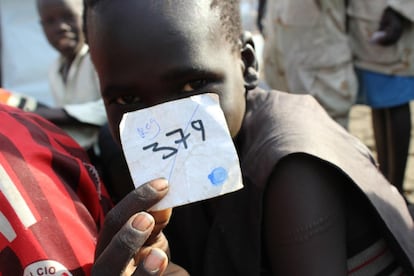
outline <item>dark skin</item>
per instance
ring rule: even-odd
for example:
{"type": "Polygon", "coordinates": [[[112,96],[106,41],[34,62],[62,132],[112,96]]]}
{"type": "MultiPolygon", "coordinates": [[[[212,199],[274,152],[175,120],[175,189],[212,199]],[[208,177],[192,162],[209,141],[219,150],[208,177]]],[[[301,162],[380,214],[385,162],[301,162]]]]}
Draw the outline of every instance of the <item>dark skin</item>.
{"type": "Polygon", "coordinates": [[[376,109],[372,109],[372,120],[378,160],[380,169],[383,174],[392,184],[396,186],[400,193],[404,195],[403,183],[404,185],[405,172],[409,151],[411,132],[411,115],[409,102],[402,105],[390,108],[376,109]]]}
{"type": "Polygon", "coordinates": [[[410,22],[400,14],[391,8],[386,8],[383,13],[381,17],[379,26],[378,30],[384,32],[384,35],[378,38],[373,42],[378,44],[382,46],[391,46],[398,42],[402,35],[403,35],[404,29],[410,22]]]}
{"type": "MultiPolygon", "coordinates": [[[[194,1],[190,0],[178,1],[172,5],[163,0],[142,1],[126,0],[121,2],[109,1],[88,15],[88,38],[92,58],[98,73],[111,129],[119,143],[119,134],[118,125],[124,113],[196,94],[211,92],[218,94],[231,134],[235,138],[240,129],[245,111],[245,97],[246,87],[251,88],[256,80],[252,76],[257,74],[255,56],[251,40],[242,39],[239,48],[234,49],[234,43],[224,39],[218,11],[209,9],[210,0],[194,1]]],[[[265,198],[263,223],[264,235],[263,245],[267,245],[265,258],[269,260],[272,275],[347,275],[346,252],[346,240],[344,194],[340,187],[347,181],[343,176],[320,161],[303,155],[292,155],[279,162],[270,178],[265,198]],[[289,240],[289,247],[281,246],[285,236],[318,221],[322,221],[318,231],[309,236],[305,242],[289,240]]],[[[108,254],[116,256],[117,252],[108,250],[108,254]]]]}
{"type": "MultiPolygon", "coordinates": [[[[223,38],[208,30],[193,18],[189,19],[184,18],[179,21],[174,18],[178,8],[169,7],[165,12],[170,14],[162,15],[156,9],[149,9],[147,1],[127,1],[128,9],[132,15],[125,11],[125,4],[115,6],[113,11],[106,9],[100,17],[92,17],[88,25],[88,30],[92,59],[97,69],[107,113],[110,114],[108,120],[115,137],[119,139],[118,126],[123,114],[127,112],[155,105],[163,102],[190,96],[196,94],[211,92],[219,94],[221,102],[232,136],[236,135],[240,128],[244,113],[245,106],[244,95],[244,84],[243,73],[246,68],[240,57],[240,53],[231,51],[232,45],[228,43],[224,43],[223,38]],[[206,40],[217,47],[206,47],[198,45],[198,41],[206,40]],[[142,8],[150,15],[138,19],[137,10],[142,8]],[[131,24],[145,25],[146,29],[138,28],[136,32],[130,28],[131,24]],[[116,47],[109,51],[109,47],[93,47],[99,45],[112,45],[116,47]],[[168,45],[156,43],[156,41],[168,41],[168,45]],[[117,13],[124,15],[119,18],[113,15],[117,13]],[[108,21],[113,24],[114,28],[110,28],[108,21]],[[98,20],[106,19],[102,25],[98,20]],[[161,25],[166,27],[160,33],[161,25]],[[143,63],[146,66],[136,66],[143,63]],[[148,20],[150,16],[155,20],[148,20]],[[221,59],[214,59],[217,55],[221,59]],[[120,26],[127,27],[123,30],[120,26]],[[235,76],[228,80],[229,76],[235,76]],[[238,66],[233,65],[238,62],[238,66]]],[[[180,5],[183,14],[199,12],[194,5],[180,5]]],[[[220,31],[217,21],[213,26],[217,32],[220,31]]],[[[199,5],[206,9],[210,9],[203,1],[199,5]]],[[[157,6],[165,6],[156,1],[150,5],[157,6]]]]}
{"type": "Polygon", "coordinates": [[[262,21],[264,17],[266,10],[266,0],[259,0],[258,4],[258,8],[257,23],[256,21],[259,30],[260,30],[261,33],[263,33],[263,25],[262,21]]]}
{"type": "Polygon", "coordinates": [[[37,0],[38,10],[42,26],[47,39],[52,47],[54,47],[65,59],[67,66],[69,66],[77,54],[85,43],[85,38],[82,29],[83,24],[82,19],[83,6],[82,1],[78,0],[37,0]]]}
{"type": "Polygon", "coordinates": [[[164,197],[168,191],[168,182],[164,179],[156,179],[141,186],[130,193],[106,215],[105,221],[99,237],[95,254],[95,264],[92,270],[92,275],[102,276],[125,275],[135,275],[144,276],[157,275],[188,276],[188,273],[180,267],[168,262],[168,258],[167,254],[168,244],[164,236],[160,232],[168,222],[169,218],[171,214],[171,210],[148,213],[144,211],[148,209],[164,197]]]}
{"type": "MultiPolygon", "coordinates": [[[[380,170],[391,183],[396,186],[400,193],[404,195],[403,183],[404,185],[405,171],[409,151],[411,132],[411,115],[409,102],[398,106],[387,108],[372,109],[372,120],[378,160],[380,166],[380,170]]],[[[383,13],[378,30],[384,32],[384,35],[373,42],[385,47],[388,47],[396,44],[403,34],[405,28],[410,22],[394,10],[387,8],[383,13]]]]}
{"type": "MultiPolygon", "coordinates": [[[[83,4],[81,0],[38,0],[37,4],[42,26],[46,37],[50,44],[60,53],[64,60],[61,72],[63,80],[66,81],[67,76],[70,67],[76,55],[85,43],[85,38],[82,31],[82,20],[83,4]]],[[[39,115],[58,125],[82,125],[84,124],[67,114],[63,108],[52,108],[41,105],[34,111],[39,115]]]]}

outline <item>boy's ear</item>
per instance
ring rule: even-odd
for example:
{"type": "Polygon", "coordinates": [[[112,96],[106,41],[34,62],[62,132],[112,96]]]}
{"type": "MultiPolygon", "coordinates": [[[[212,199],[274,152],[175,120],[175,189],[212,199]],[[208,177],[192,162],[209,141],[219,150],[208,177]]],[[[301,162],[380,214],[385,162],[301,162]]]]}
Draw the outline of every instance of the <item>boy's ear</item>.
{"type": "Polygon", "coordinates": [[[256,55],[255,48],[252,35],[250,32],[243,32],[240,38],[241,46],[242,44],[241,51],[241,56],[243,64],[242,68],[243,68],[244,85],[247,90],[251,90],[257,87],[259,79],[258,68],[258,63],[256,55]]]}

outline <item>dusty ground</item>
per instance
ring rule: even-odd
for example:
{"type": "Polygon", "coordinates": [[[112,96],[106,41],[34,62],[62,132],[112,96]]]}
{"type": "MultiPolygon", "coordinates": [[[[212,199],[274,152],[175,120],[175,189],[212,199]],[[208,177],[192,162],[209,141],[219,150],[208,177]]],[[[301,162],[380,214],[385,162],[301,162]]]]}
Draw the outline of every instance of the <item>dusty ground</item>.
{"type": "MultiPolygon", "coordinates": [[[[373,133],[371,125],[371,119],[370,110],[367,106],[355,105],[351,111],[351,115],[349,129],[351,133],[358,137],[373,151],[375,156],[375,142],[373,137],[373,133]]],[[[409,200],[414,203],[414,115],[413,113],[412,124],[413,122],[412,131],[412,137],[410,146],[410,150],[408,160],[405,177],[404,187],[406,195],[409,200]]],[[[414,106],[412,103],[411,109],[414,113],[414,106]]]]}

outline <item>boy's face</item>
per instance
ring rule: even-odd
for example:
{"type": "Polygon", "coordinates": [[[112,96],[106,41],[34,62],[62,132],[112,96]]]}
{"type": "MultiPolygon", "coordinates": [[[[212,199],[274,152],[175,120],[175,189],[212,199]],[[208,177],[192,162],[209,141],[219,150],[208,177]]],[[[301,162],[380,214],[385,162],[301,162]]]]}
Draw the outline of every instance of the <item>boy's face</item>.
{"type": "Polygon", "coordinates": [[[42,26],[49,43],[64,56],[72,59],[81,48],[85,42],[82,26],[82,10],[83,12],[82,0],[38,0],[38,8],[42,26]]]}
{"type": "Polygon", "coordinates": [[[210,0],[183,0],[177,1],[155,0],[124,0],[122,1],[106,1],[88,14],[88,40],[91,51],[91,55],[100,79],[102,94],[113,134],[119,139],[119,123],[124,113],[195,94],[210,92],[217,93],[231,133],[233,137],[238,133],[244,115],[245,107],[243,70],[244,66],[238,50],[234,50],[233,44],[226,39],[221,24],[219,10],[210,10],[210,0]]]}

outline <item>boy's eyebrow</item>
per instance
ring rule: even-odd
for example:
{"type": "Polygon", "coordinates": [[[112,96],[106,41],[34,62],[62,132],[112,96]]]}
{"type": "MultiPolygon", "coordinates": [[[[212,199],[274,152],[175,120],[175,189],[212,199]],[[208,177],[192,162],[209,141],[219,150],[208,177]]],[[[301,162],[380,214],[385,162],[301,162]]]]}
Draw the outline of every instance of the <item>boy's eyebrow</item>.
{"type": "MultiPolygon", "coordinates": [[[[187,67],[185,68],[175,69],[167,72],[159,77],[165,81],[175,81],[179,80],[195,78],[200,77],[205,77],[215,79],[222,79],[222,74],[201,68],[187,67]]],[[[116,93],[117,94],[121,92],[126,93],[136,91],[137,87],[133,85],[128,85],[110,84],[103,88],[102,93],[103,96],[110,96],[116,93]]]]}
{"type": "Polygon", "coordinates": [[[113,94],[121,92],[126,92],[135,91],[136,89],[131,86],[113,85],[107,85],[102,91],[102,96],[110,96],[113,94]]]}

